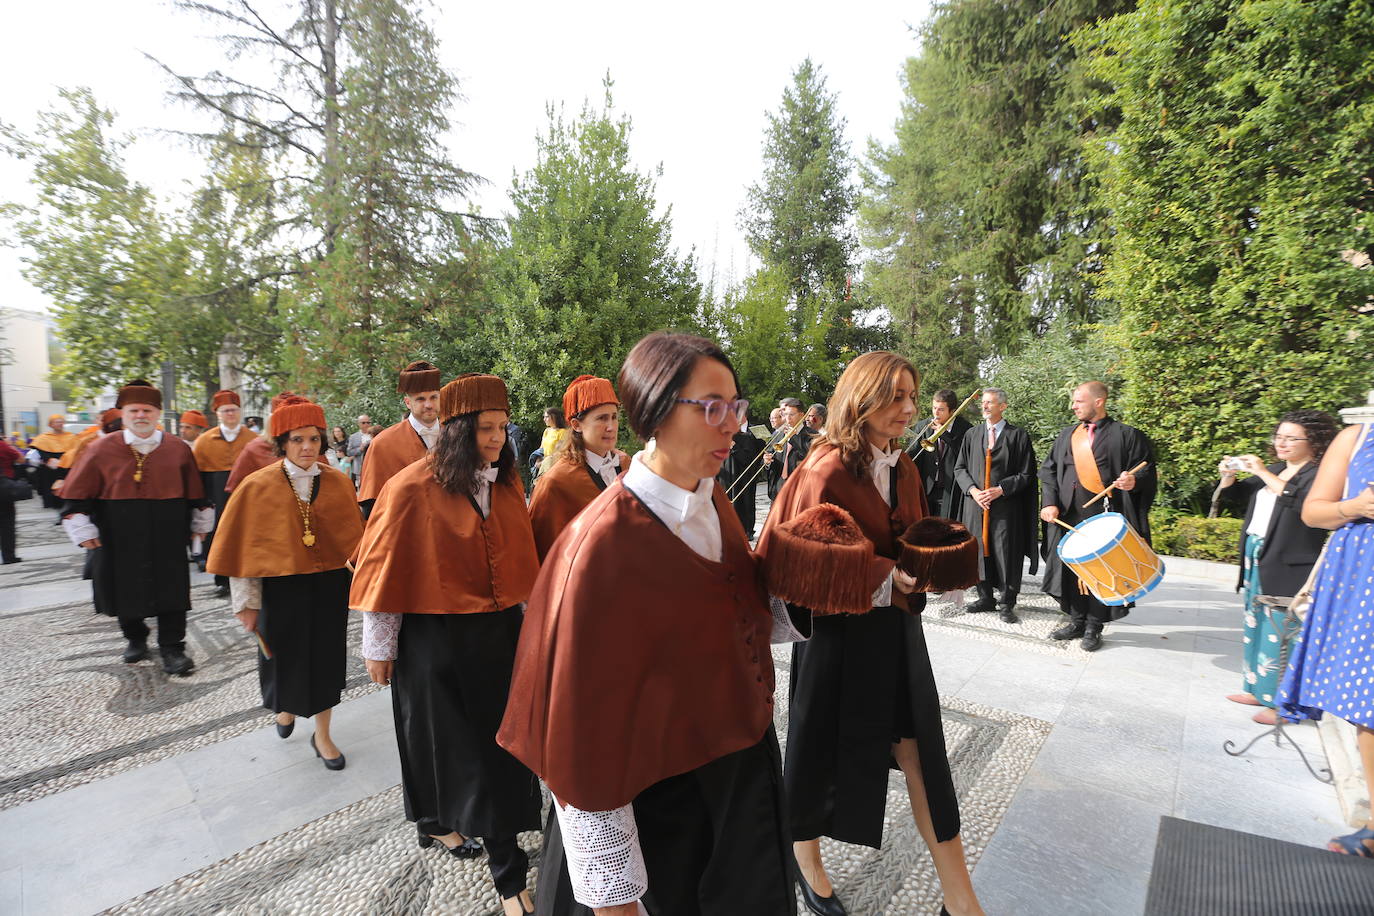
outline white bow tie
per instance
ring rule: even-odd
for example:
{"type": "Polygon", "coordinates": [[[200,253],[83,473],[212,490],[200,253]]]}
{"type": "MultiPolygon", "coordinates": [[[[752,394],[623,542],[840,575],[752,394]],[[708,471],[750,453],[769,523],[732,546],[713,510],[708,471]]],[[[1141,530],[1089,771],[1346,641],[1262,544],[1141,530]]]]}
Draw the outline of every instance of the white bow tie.
{"type": "Polygon", "coordinates": [[[484,480],[489,483],[493,483],[496,481],[500,471],[499,467],[495,466],[479,470],[476,473],[479,480],[484,480]]]}

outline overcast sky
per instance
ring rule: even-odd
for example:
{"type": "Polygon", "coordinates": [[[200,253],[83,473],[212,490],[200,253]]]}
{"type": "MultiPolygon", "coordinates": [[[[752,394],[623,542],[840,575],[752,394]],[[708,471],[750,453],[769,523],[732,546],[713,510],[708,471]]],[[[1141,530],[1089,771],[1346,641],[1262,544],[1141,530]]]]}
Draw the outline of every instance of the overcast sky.
{"type": "MultiPolygon", "coordinates": [[[[449,1],[430,9],[443,61],[458,76],[465,99],[450,115],[456,126],[450,141],[454,161],[490,181],[475,201],[487,215],[506,213],[511,175],[533,165],[536,132],[545,126],[547,103],[564,103],[573,114],[587,97],[600,103],[602,75],[611,72],[617,108],[633,119],[631,150],[641,168],[663,165],[656,193],[661,207],[671,206],[675,241],[683,252],[694,245],[706,271],[714,261],[720,278],[744,276],[749,256],[735,224],[749,184],[759,176],[764,113],[776,108],[794,67],[809,54],[821,67],[848,123],[847,136],[856,155],[864,154],[869,136],[888,143],[901,101],[899,77],[904,60],[918,49],[912,28],[926,17],[930,4],[863,0],[852,4],[728,2],[709,0],[682,6],[649,2],[462,4],[449,1]]],[[[0,57],[0,120],[27,130],[38,110],[53,104],[58,86],[90,86],[101,104],[117,112],[119,128],[140,136],[127,158],[130,172],[165,199],[178,194],[201,170],[200,158],[157,130],[187,125],[191,115],[165,100],[166,82],[143,51],[192,74],[227,64],[208,23],[158,0],[50,0],[6,6],[7,52],[0,57]]],[[[43,310],[45,298],[22,279],[16,251],[0,248],[0,305],[43,310]]],[[[27,170],[21,163],[0,162],[0,200],[28,200],[27,170]]],[[[283,10],[282,0],[264,0],[263,8],[283,10]]]]}

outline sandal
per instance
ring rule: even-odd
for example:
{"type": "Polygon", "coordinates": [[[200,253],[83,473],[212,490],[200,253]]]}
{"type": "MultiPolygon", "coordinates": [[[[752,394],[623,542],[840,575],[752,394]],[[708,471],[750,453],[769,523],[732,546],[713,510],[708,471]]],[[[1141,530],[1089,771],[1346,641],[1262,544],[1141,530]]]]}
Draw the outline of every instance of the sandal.
{"type": "Polygon", "coordinates": [[[1351,834],[1334,838],[1329,841],[1328,847],[1331,851],[1346,855],[1357,856],[1369,859],[1374,859],[1374,850],[1367,846],[1365,841],[1374,839],[1374,828],[1365,827],[1351,834]],[[1335,849],[1338,845],[1339,850],[1335,849]]]}

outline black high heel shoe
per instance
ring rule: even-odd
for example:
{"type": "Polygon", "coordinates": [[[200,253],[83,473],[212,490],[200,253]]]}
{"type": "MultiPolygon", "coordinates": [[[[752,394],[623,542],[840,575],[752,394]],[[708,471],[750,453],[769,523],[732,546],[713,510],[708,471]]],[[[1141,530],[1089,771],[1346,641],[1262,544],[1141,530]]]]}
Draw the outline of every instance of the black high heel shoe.
{"type": "Polygon", "coordinates": [[[847,911],[834,892],[829,896],[822,897],[813,889],[809,885],[804,876],[798,874],[798,882],[801,889],[802,897],[807,909],[818,916],[848,916],[847,911]]]}
{"type": "MultiPolygon", "coordinates": [[[[456,858],[465,859],[478,857],[485,850],[474,838],[466,837],[463,843],[453,847],[449,847],[444,844],[439,844],[445,851],[456,858]]],[[[422,848],[430,848],[440,841],[427,834],[417,826],[417,843],[422,848]]]]}
{"type": "Polygon", "coordinates": [[[289,723],[285,724],[278,722],[275,723],[276,732],[279,738],[284,739],[288,738],[293,732],[296,720],[294,717],[289,723]]]}
{"type": "Polygon", "coordinates": [[[312,734],[310,741],[310,745],[317,757],[322,759],[324,766],[331,771],[339,771],[344,769],[346,764],[345,756],[341,753],[336,758],[323,758],[323,757],[315,742],[315,736],[312,734]]]}

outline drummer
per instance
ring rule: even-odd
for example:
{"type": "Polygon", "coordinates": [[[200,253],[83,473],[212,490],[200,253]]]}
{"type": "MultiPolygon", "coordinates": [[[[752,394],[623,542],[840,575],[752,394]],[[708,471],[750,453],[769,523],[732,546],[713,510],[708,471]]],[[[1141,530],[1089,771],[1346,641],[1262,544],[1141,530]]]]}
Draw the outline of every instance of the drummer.
{"type": "Polygon", "coordinates": [[[1054,521],[1073,525],[1107,510],[1121,513],[1132,528],[1148,542],[1150,538],[1148,514],[1156,491],[1153,444],[1145,434],[1107,415],[1108,388],[1101,381],[1087,381],[1073,390],[1071,408],[1078,421],[1060,432],[1038,473],[1041,483],[1041,519],[1046,523],[1042,552],[1047,564],[1042,590],[1059,600],[1060,607],[1070,621],[1049,634],[1053,640],[1081,639],[1084,651],[1094,651],[1101,646],[1104,623],[1126,616],[1131,605],[1107,607],[1080,585],[1077,576],[1058,559],[1056,547],[1065,530],[1054,521]],[[1086,509],[1084,504],[1112,484],[1116,490],[1086,509]],[[1131,473],[1141,462],[1149,462],[1143,469],[1131,473]]]}

